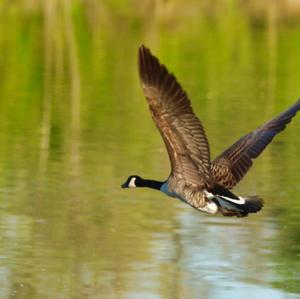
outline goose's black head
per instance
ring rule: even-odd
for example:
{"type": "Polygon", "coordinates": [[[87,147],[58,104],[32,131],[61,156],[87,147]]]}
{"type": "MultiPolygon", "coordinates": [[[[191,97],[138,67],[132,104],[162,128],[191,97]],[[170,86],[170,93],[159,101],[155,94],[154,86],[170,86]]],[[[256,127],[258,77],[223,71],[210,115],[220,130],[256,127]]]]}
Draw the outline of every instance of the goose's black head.
{"type": "Polygon", "coordinates": [[[129,176],[125,183],[124,183],[120,186],[123,188],[131,188],[140,187],[144,186],[143,183],[144,180],[139,176],[135,175],[130,175],[132,176],[129,176]]]}

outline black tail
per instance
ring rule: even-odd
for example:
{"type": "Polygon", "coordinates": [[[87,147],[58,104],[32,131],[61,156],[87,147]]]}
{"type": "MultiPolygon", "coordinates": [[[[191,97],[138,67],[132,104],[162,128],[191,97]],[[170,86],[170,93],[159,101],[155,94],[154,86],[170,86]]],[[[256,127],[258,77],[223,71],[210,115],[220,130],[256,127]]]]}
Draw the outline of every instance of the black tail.
{"type": "Polygon", "coordinates": [[[225,188],[219,186],[213,190],[214,197],[213,201],[217,204],[221,213],[225,216],[234,216],[243,217],[248,215],[248,213],[255,213],[261,210],[263,206],[263,200],[256,196],[251,196],[243,198],[244,197],[238,197],[225,188]]]}
{"type": "Polygon", "coordinates": [[[219,211],[225,216],[234,216],[243,217],[248,215],[248,213],[255,213],[259,211],[260,211],[263,206],[263,202],[262,199],[256,196],[247,197],[245,198],[233,199],[217,195],[216,195],[214,200],[215,202],[219,207],[219,211]]]}

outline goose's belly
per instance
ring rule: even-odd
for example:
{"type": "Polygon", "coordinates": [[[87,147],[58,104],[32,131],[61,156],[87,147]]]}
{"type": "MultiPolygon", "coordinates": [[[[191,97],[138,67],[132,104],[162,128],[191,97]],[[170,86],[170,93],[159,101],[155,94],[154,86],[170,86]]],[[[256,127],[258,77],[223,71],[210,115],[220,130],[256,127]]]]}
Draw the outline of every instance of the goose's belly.
{"type": "Polygon", "coordinates": [[[210,200],[205,201],[202,205],[200,205],[196,204],[174,192],[171,192],[169,189],[168,182],[166,182],[161,186],[160,191],[171,197],[177,198],[187,203],[192,206],[198,210],[211,214],[215,214],[218,210],[218,206],[213,202],[210,200]]]}

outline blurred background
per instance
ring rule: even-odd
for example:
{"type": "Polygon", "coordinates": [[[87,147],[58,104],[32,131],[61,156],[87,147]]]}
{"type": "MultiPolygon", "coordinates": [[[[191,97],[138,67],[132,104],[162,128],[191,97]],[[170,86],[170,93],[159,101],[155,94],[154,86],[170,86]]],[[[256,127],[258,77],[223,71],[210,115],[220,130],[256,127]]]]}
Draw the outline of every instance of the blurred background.
{"type": "Polygon", "coordinates": [[[204,124],[211,146],[212,156],[216,155],[244,134],[252,130],[293,104],[300,96],[300,1],[294,0],[139,0],[0,0],[0,298],[7,298],[231,298],[300,298],[300,185],[299,181],[300,115],[296,116],[285,132],[279,135],[258,160],[235,192],[242,195],[257,194],[264,198],[266,207],[259,213],[243,219],[205,215],[176,200],[152,190],[122,190],[120,186],[130,174],[139,174],[145,178],[166,179],[169,173],[169,161],[162,141],[152,121],[141,89],[137,72],[137,49],[143,42],[175,74],[190,96],[195,111],[204,124]]]}

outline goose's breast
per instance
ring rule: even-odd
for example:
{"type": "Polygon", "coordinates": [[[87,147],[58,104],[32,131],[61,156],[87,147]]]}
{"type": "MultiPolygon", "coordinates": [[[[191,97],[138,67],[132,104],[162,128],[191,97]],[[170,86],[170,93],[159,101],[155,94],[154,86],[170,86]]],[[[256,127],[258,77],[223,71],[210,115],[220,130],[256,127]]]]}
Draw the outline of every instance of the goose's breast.
{"type": "Polygon", "coordinates": [[[169,188],[169,184],[170,183],[166,182],[161,186],[160,191],[171,197],[181,198],[178,194],[172,191],[171,192],[169,188]]]}

